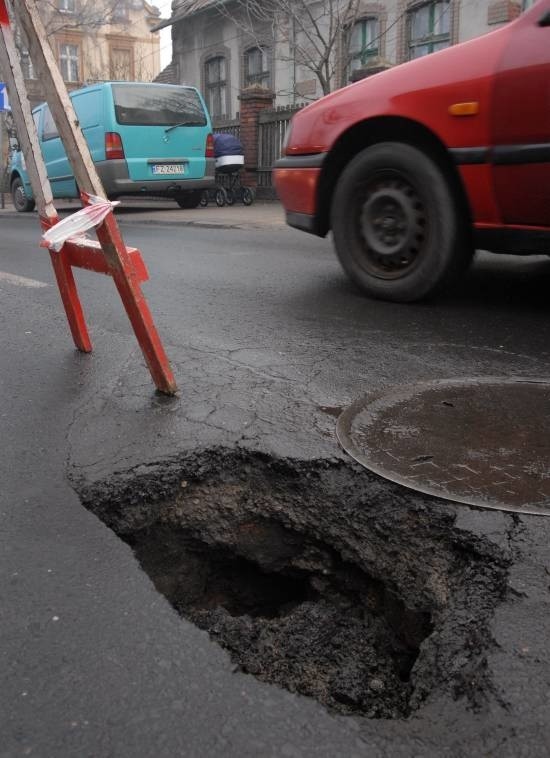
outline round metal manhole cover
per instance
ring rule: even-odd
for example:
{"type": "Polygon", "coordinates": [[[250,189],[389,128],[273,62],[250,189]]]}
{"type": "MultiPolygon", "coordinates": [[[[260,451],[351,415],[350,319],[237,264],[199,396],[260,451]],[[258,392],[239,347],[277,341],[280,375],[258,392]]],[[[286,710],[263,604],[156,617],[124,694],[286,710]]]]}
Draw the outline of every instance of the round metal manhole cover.
{"type": "Polygon", "coordinates": [[[550,515],[550,381],[535,379],[478,378],[465,380],[445,380],[396,389],[389,393],[363,398],[344,411],[337,423],[337,435],[340,443],[349,454],[368,469],[390,480],[423,493],[475,506],[540,515],[550,515]]]}

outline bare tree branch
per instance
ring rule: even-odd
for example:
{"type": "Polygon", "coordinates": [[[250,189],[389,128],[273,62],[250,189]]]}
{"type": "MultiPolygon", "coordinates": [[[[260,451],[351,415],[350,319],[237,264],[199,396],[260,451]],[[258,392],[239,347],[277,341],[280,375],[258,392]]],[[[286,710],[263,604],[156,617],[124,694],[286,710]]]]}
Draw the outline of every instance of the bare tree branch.
{"type": "Polygon", "coordinates": [[[252,40],[261,48],[266,46],[264,30],[268,24],[271,29],[271,43],[276,50],[278,60],[295,64],[311,73],[319,83],[324,95],[337,87],[336,74],[338,67],[338,54],[342,52],[342,59],[347,62],[349,58],[346,47],[348,36],[345,31],[357,21],[359,10],[359,0],[230,0],[216,0],[215,7],[222,16],[230,20],[241,33],[252,40]],[[282,51],[286,45],[288,53],[282,51]]]}

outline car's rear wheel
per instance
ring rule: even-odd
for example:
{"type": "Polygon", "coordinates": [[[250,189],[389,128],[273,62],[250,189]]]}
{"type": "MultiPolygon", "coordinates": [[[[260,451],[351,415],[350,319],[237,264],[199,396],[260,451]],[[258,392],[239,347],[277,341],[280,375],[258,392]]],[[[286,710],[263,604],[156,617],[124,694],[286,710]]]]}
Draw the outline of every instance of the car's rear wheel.
{"type": "Polygon", "coordinates": [[[341,175],[336,188],[331,211],[331,222],[337,254],[347,274],[367,294],[373,297],[400,302],[416,301],[434,293],[450,282],[468,265],[473,253],[466,219],[461,218],[459,207],[448,181],[439,166],[425,153],[407,144],[386,142],[366,148],[353,159],[341,175]]]}
{"type": "Polygon", "coordinates": [[[202,190],[195,190],[193,191],[189,191],[182,194],[176,196],[176,201],[180,208],[185,209],[193,209],[198,207],[201,202],[202,196],[202,190]]]}
{"type": "Polygon", "coordinates": [[[27,196],[23,183],[20,177],[16,177],[11,184],[11,192],[13,204],[15,208],[18,212],[30,212],[34,210],[35,206],[35,201],[27,196]]]}

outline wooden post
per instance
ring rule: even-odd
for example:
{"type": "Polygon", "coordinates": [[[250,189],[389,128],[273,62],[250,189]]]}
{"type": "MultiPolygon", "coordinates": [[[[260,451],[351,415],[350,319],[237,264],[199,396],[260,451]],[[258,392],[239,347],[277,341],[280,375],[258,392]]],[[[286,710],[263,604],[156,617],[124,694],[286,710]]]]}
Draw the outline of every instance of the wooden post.
{"type": "Polygon", "coordinates": [[[39,144],[38,137],[26,91],[24,79],[9,20],[4,0],[0,0],[0,66],[4,75],[14,120],[18,127],[18,136],[40,216],[53,224],[57,222],[58,218],[53,202],[51,187],[47,175],[39,144]]]}

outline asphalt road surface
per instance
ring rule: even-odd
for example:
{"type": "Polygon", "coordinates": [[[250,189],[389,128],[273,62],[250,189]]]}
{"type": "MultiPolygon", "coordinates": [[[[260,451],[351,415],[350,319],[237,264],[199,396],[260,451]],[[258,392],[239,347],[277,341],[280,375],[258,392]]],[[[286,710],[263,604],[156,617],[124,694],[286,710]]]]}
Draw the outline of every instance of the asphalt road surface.
{"type": "MultiPolygon", "coordinates": [[[[83,271],[77,278],[94,345],[92,356],[74,352],[47,253],[39,248],[35,217],[0,218],[2,477],[0,542],[2,635],[0,756],[370,756],[546,756],[550,750],[549,557],[550,520],[445,505],[389,489],[381,497],[406,511],[409,501],[425,520],[451,519],[455,537],[460,531],[475,561],[487,560],[502,579],[498,602],[471,610],[486,620],[482,642],[465,633],[465,648],[482,647],[476,672],[461,673],[462,688],[433,685],[396,719],[347,716],[243,672],[207,634],[179,616],[139,566],[131,549],[97,518],[92,496],[106,492],[111,484],[165,471],[163,462],[220,451],[307,463],[345,461],[334,437],[335,413],[364,393],[438,377],[550,375],[550,259],[479,256],[469,275],[453,292],[432,303],[405,306],[366,300],[349,285],[336,261],[330,243],[289,230],[210,229],[151,223],[121,214],[125,241],[141,249],[152,279],[143,286],[181,389],[176,399],[157,397],[111,280],[83,271]]],[[[465,611],[453,622],[457,628],[476,623],[465,611]]]]}

